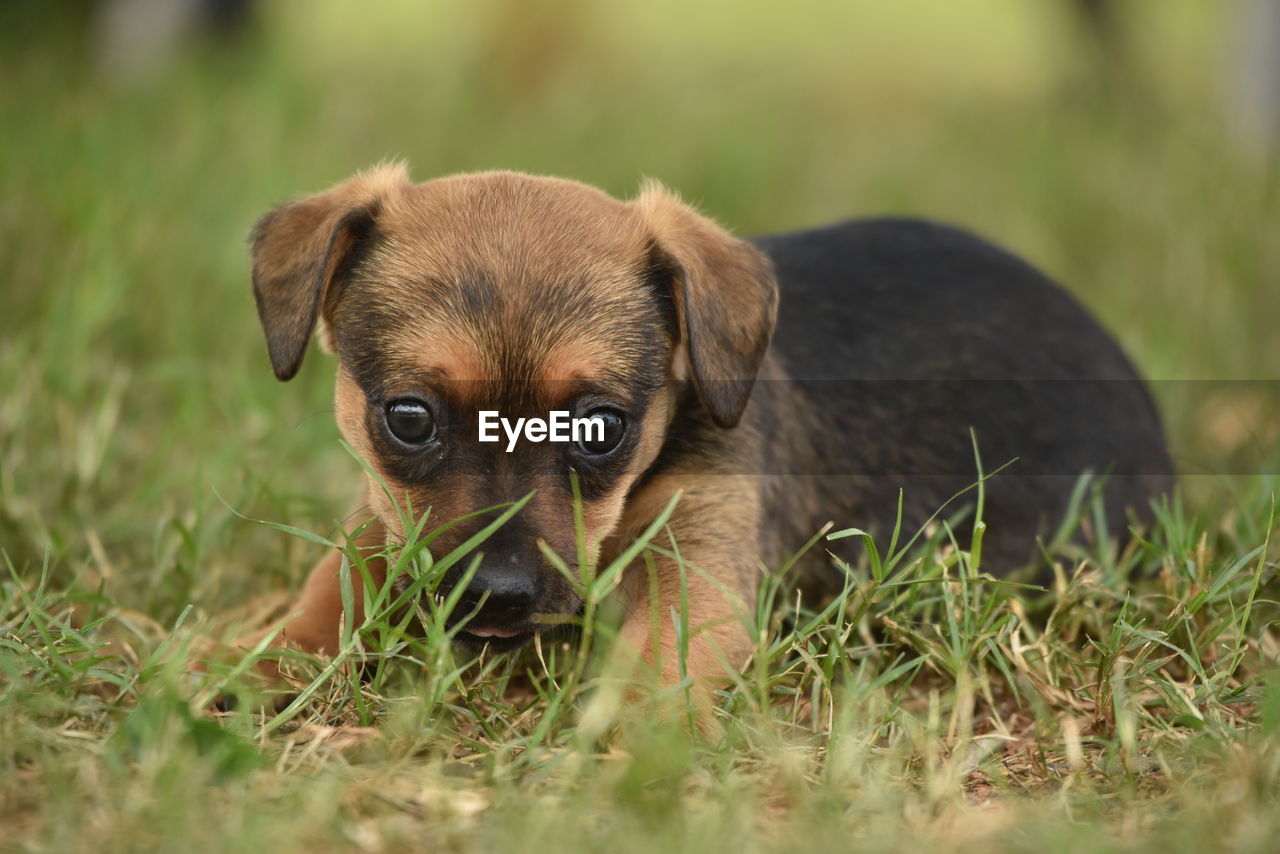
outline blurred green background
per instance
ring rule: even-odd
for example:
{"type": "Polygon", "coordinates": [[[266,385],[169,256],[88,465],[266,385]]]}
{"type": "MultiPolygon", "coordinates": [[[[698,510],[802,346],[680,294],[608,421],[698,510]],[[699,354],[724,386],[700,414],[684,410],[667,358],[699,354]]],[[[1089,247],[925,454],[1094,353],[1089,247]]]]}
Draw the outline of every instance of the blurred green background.
{"type": "Polygon", "coordinates": [[[191,600],[213,610],[303,572],[311,547],[242,521],[231,510],[326,531],[354,504],[358,468],[338,447],[330,413],[331,361],[315,352],[290,386],[272,379],[250,294],[245,238],[255,218],[277,202],[324,187],[380,159],[403,156],[417,179],[495,166],[575,177],[625,197],[653,175],[741,234],[792,229],[852,216],[908,213],[962,224],[1021,254],[1063,282],[1103,319],[1155,384],[1185,471],[1260,471],[1278,443],[1274,385],[1172,382],[1176,380],[1275,380],[1280,374],[1280,184],[1273,142],[1249,129],[1232,106],[1246,3],[1117,2],[1102,40],[1070,2],[1003,0],[645,2],[325,2],[260,3],[238,30],[218,33],[171,26],[154,8],[131,24],[94,3],[10,2],[0,13],[0,236],[0,543],[20,571],[44,563],[164,621],[191,600]]]}

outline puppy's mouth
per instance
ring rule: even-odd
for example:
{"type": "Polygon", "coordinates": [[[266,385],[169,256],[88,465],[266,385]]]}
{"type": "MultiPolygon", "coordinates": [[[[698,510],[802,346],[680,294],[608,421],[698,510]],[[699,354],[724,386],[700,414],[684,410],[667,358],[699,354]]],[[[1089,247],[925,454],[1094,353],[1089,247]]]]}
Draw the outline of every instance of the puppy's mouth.
{"type": "Polygon", "coordinates": [[[478,650],[485,646],[494,651],[507,651],[519,648],[532,639],[535,632],[531,629],[512,629],[481,624],[467,624],[455,636],[455,640],[470,648],[478,650]]]}

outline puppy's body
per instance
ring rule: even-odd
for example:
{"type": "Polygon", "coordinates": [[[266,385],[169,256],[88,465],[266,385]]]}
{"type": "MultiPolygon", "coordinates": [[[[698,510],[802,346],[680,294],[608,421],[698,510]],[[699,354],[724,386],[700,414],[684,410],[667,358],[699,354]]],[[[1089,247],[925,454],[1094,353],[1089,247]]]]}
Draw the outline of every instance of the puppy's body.
{"type": "MultiPolygon", "coordinates": [[[[969,429],[975,430],[987,469],[1020,458],[987,487],[987,565],[1010,568],[1028,559],[1035,536],[1061,513],[1075,478],[1085,470],[1113,471],[1110,509],[1115,517],[1167,486],[1168,463],[1155,411],[1135,372],[1109,337],[1057,287],[1017,259],[954,230],[908,221],[871,221],[744,243],[655,187],[626,204],[577,183],[505,173],[456,176],[413,186],[400,167],[385,167],[269,213],[254,231],[254,288],[273,366],[282,380],[295,374],[314,328],[339,358],[335,414],[343,434],[391,489],[368,483],[369,512],[375,520],[362,545],[406,536],[401,510],[430,508],[439,524],[533,493],[533,500],[483,546],[484,559],[463,595],[460,641],[512,648],[578,612],[580,595],[539,553],[540,542],[570,561],[576,554],[570,483],[575,472],[583,493],[587,560],[601,565],[622,552],[680,491],[680,504],[667,525],[685,563],[655,552],[652,576],[637,562],[622,577],[623,640],[669,681],[680,678],[673,607],[687,602],[687,674],[714,681],[746,659],[752,644],[737,616],[755,602],[758,554],[776,564],[828,521],[884,531],[905,488],[906,525],[915,525],[976,476],[969,429]],[[533,417],[564,409],[610,426],[600,441],[524,445],[513,451],[477,441],[479,412],[496,410],[506,417],[533,417]]],[[[312,652],[334,652],[341,609],[336,558],[317,566],[282,637],[312,652]]],[[[448,552],[488,521],[471,517],[436,538],[432,552],[448,552]]],[[[808,587],[838,589],[836,568],[814,559],[804,571],[808,587]]],[[[459,584],[460,567],[443,584],[459,584]]]]}
{"type": "MultiPolygon", "coordinates": [[[[861,221],[754,240],[772,259],[781,288],[781,306],[772,348],[744,420],[760,435],[765,515],[774,522],[762,528],[761,550],[775,562],[828,519],[885,535],[895,523],[899,488],[903,490],[904,528],[910,534],[954,494],[977,481],[974,436],[986,471],[1010,464],[986,483],[984,569],[1007,572],[1031,559],[1036,537],[1060,520],[1080,474],[1089,471],[1105,476],[1106,506],[1112,534],[1126,531],[1126,509],[1146,512],[1149,498],[1169,488],[1171,468],[1158,415],[1141,379],[1117,345],[1067,293],[1025,262],[963,231],[920,221],[886,219],[861,221]]],[[[825,592],[841,582],[837,575],[811,563],[807,583],[825,592]]]]}

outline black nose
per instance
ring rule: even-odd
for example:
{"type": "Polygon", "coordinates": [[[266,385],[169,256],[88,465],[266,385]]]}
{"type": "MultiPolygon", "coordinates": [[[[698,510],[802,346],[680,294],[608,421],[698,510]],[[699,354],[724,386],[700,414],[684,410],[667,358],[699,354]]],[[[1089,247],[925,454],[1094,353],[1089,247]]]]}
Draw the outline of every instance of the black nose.
{"type": "Polygon", "coordinates": [[[469,622],[474,625],[502,628],[509,625],[522,624],[528,621],[537,595],[536,574],[532,569],[511,562],[491,563],[486,561],[477,571],[460,600],[456,615],[464,618],[481,608],[469,622]]]}

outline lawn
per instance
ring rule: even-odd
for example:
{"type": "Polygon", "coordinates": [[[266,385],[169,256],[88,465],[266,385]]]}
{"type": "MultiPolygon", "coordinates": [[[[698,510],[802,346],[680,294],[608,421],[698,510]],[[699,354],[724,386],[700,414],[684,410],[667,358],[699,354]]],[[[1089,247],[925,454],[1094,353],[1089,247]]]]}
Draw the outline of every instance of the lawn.
{"type": "MultiPolygon", "coordinates": [[[[1062,7],[1002,0],[900,4],[715,2],[688,4],[383,3],[361,11],[330,1],[269,7],[240,44],[193,44],[146,74],[103,65],[82,28],[33,2],[0,11],[0,546],[0,846],[32,851],[757,850],[1205,850],[1276,850],[1280,836],[1280,631],[1276,494],[1280,492],[1280,167],[1233,137],[1220,106],[1231,28],[1216,4],[1130,5],[1129,75],[1101,81],[1062,7]],[[290,661],[300,699],[268,715],[252,678],[226,664],[191,673],[198,643],[264,617],[303,577],[354,504],[361,465],[342,448],[331,414],[333,360],[314,353],[288,386],[273,380],[249,292],[246,234],[262,211],[389,156],[406,157],[416,178],[495,166],[576,177],[624,197],[653,175],[741,234],[790,229],[863,214],[913,214],[962,224],[1018,252],[1068,285],[1114,333],[1154,385],[1182,479],[1125,551],[1106,536],[1083,482],[1078,512],[1044,548],[1047,590],[989,582],[978,557],[951,549],[944,524],[876,541],[878,559],[848,567],[849,595],[820,612],[775,582],[750,622],[759,648],[738,682],[717,697],[720,738],[690,739],[679,715],[634,715],[620,731],[598,654],[564,646],[469,662],[437,632],[405,637],[386,607],[355,628],[337,659],[290,661]],[[233,712],[211,713],[217,695],[237,697],[233,712]]],[[[407,550],[396,558],[429,589],[434,571],[407,550]]],[[[581,642],[599,650],[611,637],[605,597],[600,622],[581,642]]]]}

